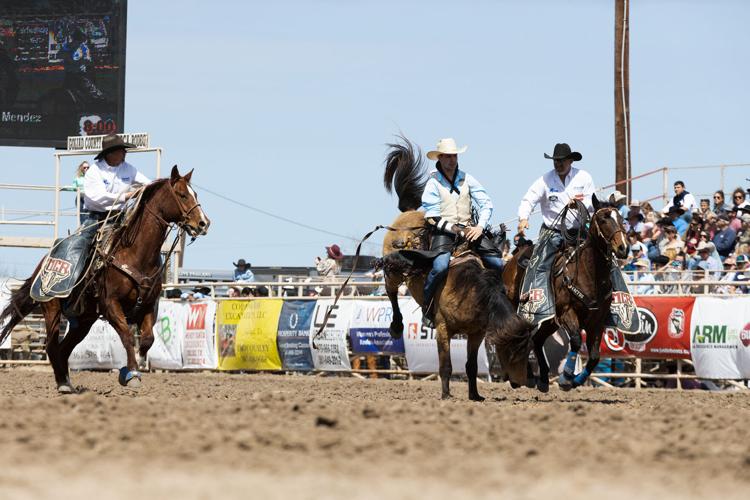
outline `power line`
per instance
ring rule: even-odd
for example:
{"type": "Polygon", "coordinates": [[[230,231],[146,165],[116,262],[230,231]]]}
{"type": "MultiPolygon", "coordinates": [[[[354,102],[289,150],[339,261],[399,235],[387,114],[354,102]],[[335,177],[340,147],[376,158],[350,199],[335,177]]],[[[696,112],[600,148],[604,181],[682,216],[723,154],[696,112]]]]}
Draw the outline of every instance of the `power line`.
{"type": "MultiPolygon", "coordinates": [[[[350,240],[355,242],[359,242],[359,240],[350,236],[334,232],[290,219],[286,217],[279,215],[273,213],[247,204],[231,198],[194,183],[190,183],[195,187],[224,200],[234,204],[278,220],[286,222],[306,229],[350,240]]],[[[365,242],[365,244],[378,245],[375,243],[365,242]]]]}

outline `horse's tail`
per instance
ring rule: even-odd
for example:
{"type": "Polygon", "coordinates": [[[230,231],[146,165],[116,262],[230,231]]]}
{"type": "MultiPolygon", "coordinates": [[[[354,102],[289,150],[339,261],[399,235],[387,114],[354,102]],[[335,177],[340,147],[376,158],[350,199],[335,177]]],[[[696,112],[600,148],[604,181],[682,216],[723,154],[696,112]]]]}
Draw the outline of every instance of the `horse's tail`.
{"type": "Polygon", "coordinates": [[[522,385],[526,378],[528,357],[532,347],[532,329],[531,324],[518,314],[506,294],[500,273],[493,270],[485,270],[478,277],[474,285],[480,301],[485,304],[488,316],[487,331],[487,341],[494,347],[503,369],[509,376],[512,381],[522,385]]]}
{"type": "Polygon", "coordinates": [[[399,200],[398,209],[403,212],[418,209],[421,205],[421,198],[426,182],[425,169],[421,149],[402,136],[397,136],[401,141],[387,145],[390,149],[385,161],[384,185],[387,192],[392,193],[394,188],[399,200]]]}
{"type": "Polygon", "coordinates": [[[7,339],[14,327],[37,307],[38,303],[31,298],[30,291],[32,284],[41,264],[40,264],[30,278],[25,281],[20,288],[12,292],[9,304],[0,313],[0,325],[5,325],[0,332],[0,345],[7,339]]]}

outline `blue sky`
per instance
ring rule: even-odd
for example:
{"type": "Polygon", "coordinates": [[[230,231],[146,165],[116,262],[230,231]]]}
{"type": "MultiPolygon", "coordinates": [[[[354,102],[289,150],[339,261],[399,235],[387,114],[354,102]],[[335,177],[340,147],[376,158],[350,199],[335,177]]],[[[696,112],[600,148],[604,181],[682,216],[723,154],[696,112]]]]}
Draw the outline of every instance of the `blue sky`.
{"type": "MultiPolygon", "coordinates": [[[[558,142],[568,142],[585,157],[579,166],[590,171],[599,187],[614,181],[614,1],[376,1],[180,2],[130,0],[128,18],[125,124],[129,132],[150,132],[152,144],[165,148],[164,164],[196,169],[193,179],[212,224],[210,234],[188,248],[185,265],[192,268],[227,268],[240,256],[257,265],[308,265],[332,242],[353,253],[357,239],[378,224],[389,223],[397,214],[396,202],[381,188],[385,145],[399,131],[428,151],[440,137],[451,136],[470,147],[459,164],[483,183],[495,203],[494,224],[513,218],[526,188],[552,164],[542,156],[558,142]],[[200,187],[299,222],[351,237],[346,239],[294,226],[238,206],[203,191],[200,187]]],[[[630,67],[633,174],[668,166],[750,162],[747,93],[750,2],[723,0],[711,2],[636,0],[631,3],[630,67]]],[[[52,150],[0,147],[0,182],[54,183],[52,150]]],[[[42,251],[0,249],[0,274],[27,275],[41,256],[42,251]]],[[[704,195],[721,186],[718,170],[670,172],[670,182],[682,177],[690,191],[704,195]]],[[[3,192],[1,205],[7,208],[50,208],[52,199],[3,192]]],[[[653,176],[634,185],[635,197],[646,198],[661,194],[662,176],[653,176]]],[[[727,170],[726,188],[746,183],[750,167],[727,170]]],[[[153,176],[153,157],[130,155],[131,162],[153,176]]],[[[76,162],[66,162],[64,178],[71,178],[76,162]]],[[[4,234],[19,234],[15,228],[0,226],[4,234]]],[[[72,197],[63,195],[63,207],[73,206],[72,197]]]]}

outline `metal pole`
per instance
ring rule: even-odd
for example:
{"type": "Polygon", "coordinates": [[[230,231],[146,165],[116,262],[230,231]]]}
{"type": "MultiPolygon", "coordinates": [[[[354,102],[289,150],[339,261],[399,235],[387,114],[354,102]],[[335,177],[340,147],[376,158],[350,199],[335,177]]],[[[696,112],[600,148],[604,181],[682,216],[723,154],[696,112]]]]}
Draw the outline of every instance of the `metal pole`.
{"type": "Polygon", "coordinates": [[[721,190],[724,191],[725,187],[725,165],[721,165],[720,170],[720,180],[721,190]]]}
{"type": "Polygon", "coordinates": [[[640,376],[642,373],[642,361],[640,358],[636,358],[635,363],[636,367],[636,371],[635,388],[637,389],[641,389],[642,385],[642,379],[640,376]]]}
{"type": "Polygon", "coordinates": [[[161,148],[157,148],[156,155],[157,153],[156,173],[156,179],[160,178],[161,162],[162,149],[161,148]]]}
{"type": "Polygon", "coordinates": [[[678,358],[677,362],[676,375],[677,373],[676,385],[678,390],[682,390],[681,378],[682,374],[682,360],[678,358]]]}
{"type": "Polygon", "coordinates": [[[59,221],[60,199],[60,172],[61,168],[60,161],[60,157],[55,153],[55,193],[54,204],[55,210],[54,223],[53,240],[57,240],[59,233],[59,221]]]}
{"type": "Polygon", "coordinates": [[[668,167],[664,167],[662,171],[663,173],[663,203],[665,206],[668,202],[668,167]]]}

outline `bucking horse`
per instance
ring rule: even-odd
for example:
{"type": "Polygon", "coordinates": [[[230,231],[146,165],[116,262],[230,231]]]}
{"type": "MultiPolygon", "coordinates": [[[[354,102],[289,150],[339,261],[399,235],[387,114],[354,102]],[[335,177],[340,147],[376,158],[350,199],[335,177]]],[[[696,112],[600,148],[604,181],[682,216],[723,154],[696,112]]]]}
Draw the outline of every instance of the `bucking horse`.
{"type": "Polygon", "coordinates": [[[206,234],[210,223],[190,185],[192,171],[182,177],[175,165],[169,178],[157,180],[144,187],[138,203],[127,217],[127,222],[113,231],[108,249],[94,248],[91,274],[82,278],[67,299],[55,298],[46,302],[37,302],[30,295],[32,284],[48,257],[43,258],[31,277],[12,293],[10,303],[0,314],[0,325],[6,324],[0,332],[0,345],[18,323],[34,310],[41,308],[47,332],[46,351],[53,369],[58,391],[62,393],[75,392],[69,376],[68,359],[73,350],[85,337],[96,320],[102,315],[116,331],[127,353],[127,366],[120,370],[119,381],[123,386],[140,387],[141,381],[130,324],[138,325],[141,335],[139,353],[144,359],[154,340],[152,330],[157,316],[164,264],[161,257],[161,249],[174,224],[193,237],[206,234]],[[61,340],[60,324],[63,313],[69,320],[69,330],[61,340]],[[80,304],[74,315],[68,312],[70,300],[80,304]]]}
{"type": "MultiPolygon", "coordinates": [[[[435,324],[443,399],[450,398],[449,383],[452,372],[449,340],[460,333],[467,337],[467,354],[466,371],[469,389],[469,400],[484,401],[477,388],[478,351],[483,338],[493,343],[503,368],[513,383],[521,384],[525,381],[527,360],[530,349],[530,325],[518,314],[505,294],[500,272],[484,268],[479,256],[465,240],[459,242],[453,252],[447,277],[435,294],[435,324]]],[[[431,266],[428,249],[431,231],[420,208],[422,195],[427,177],[420,150],[403,137],[401,143],[390,144],[385,167],[384,182],[387,192],[396,192],[401,213],[389,227],[383,243],[383,264],[386,292],[393,308],[393,319],[390,325],[390,335],[396,339],[403,336],[403,318],[398,301],[398,288],[405,281],[415,300],[422,305],[425,276],[431,266]]]]}

